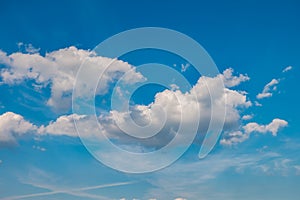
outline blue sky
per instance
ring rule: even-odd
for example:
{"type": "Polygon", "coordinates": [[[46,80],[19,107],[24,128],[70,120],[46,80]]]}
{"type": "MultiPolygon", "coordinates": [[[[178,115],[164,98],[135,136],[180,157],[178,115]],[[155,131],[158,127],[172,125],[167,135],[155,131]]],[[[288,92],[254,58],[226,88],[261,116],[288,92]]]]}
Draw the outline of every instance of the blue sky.
{"type": "MultiPolygon", "coordinates": [[[[298,93],[300,30],[299,1],[290,1],[140,1],[47,1],[4,1],[0,3],[0,94],[0,199],[6,200],[21,199],[147,199],[195,200],[236,199],[297,199],[300,194],[298,188],[300,181],[300,162],[299,158],[300,138],[298,93]],[[138,174],[126,173],[110,168],[97,160],[83,144],[75,129],[73,118],[84,130],[82,137],[93,137],[95,130],[89,116],[85,116],[72,112],[71,98],[76,74],[83,60],[88,57],[101,69],[105,63],[110,62],[112,58],[104,58],[99,51],[96,56],[92,56],[92,50],[102,41],[118,33],[129,29],[149,26],[169,28],[184,33],[202,45],[216,63],[220,73],[217,77],[203,77],[186,60],[171,53],[150,49],[135,51],[120,57],[113,65],[113,69],[97,87],[96,112],[103,132],[118,146],[134,152],[149,152],[157,150],[170,141],[178,125],[176,101],[170,97],[174,94],[178,94],[187,112],[194,109],[195,102],[189,101],[192,94],[200,95],[201,119],[196,138],[183,156],[170,166],[154,172],[138,174]],[[132,115],[140,124],[147,123],[147,116],[140,113],[151,112],[154,122],[159,122],[161,118],[154,106],[163,105],[171,117],[160,132],[158,137],[148,141],[132,140],[116,127],[114,120],[124,119],[122,127],[131,130],[127,120],[128,116],[121,112],[111,113],[110,101],[118,78],[128,70],[134,70],[128,84],[142,81],[145,75],[139,66],[146,63],[160,63],[181,74],[190,83],[191,87],[175,89],[154,85],[143,86],[131,96],[132,115]],[[219,88],[213,88],[218,78],[224,82],[226,94],[220,93],[219,101],[226,99],[226,111],[224,129],[212,152],[205,159],[199,159],[198,154],[207,124],[207,115],[210,111],[207,105],[205,82],[217,92],[219,88]]],[[[103,155],[125,166],[135,165],[139,168],[147,167],[147,162],[137,162],[109,152],[103,147],[103,155]]],[[[170,75],[164,78],[170,84],[177,81],[170,75]]],[[[156,68],[151,73],[158,78],[162,70],[156,68]]],[[[191,119],[185,121],[186,125],[193,122],[195,113],[190,112],[191,119]]],[[[181,142],[172,149],[181,150],[181,142]]]]}

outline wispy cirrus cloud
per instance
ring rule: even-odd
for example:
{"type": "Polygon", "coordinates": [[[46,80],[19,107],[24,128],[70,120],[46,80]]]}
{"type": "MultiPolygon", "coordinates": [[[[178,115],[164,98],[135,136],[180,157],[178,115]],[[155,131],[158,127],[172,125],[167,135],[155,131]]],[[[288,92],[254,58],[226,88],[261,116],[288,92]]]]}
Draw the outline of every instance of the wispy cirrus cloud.
{"type": "MultiPolygon", "coordinates": [[[[257,170],[261,170],[258,172],[266,175],[262,169],[257,169],[257,166],[262,162],[267,166],[273,166],[273,161],[279,162],[282,158],[280,154],[273,152],[263,152],[259,154],[254,153],[252,154],[240,154],[232,150],[224,151],[212,154],[204,159],[196,162],[186,162],[182,161],[174,164],[170,167],[156,174],[154,179],[148,180],[154,185],[158,187],[149,190],[145,197],[155,196],[159,199],[171,199],[180,196],[181,198],[192,199],[200,199],[209,196],[209,199],[219,199],[222,197],[226,199],[232,199],[232,194],[224,192],[213,192],[214,189],[208,184],[216,180],[218,180],[219,176],[226,172],[233,171],[238,174],[242,175],[246,171],[249,173],[256,173],[257,170]],[[198,191],[194,189],[198,187],[198,191]],[[268,160],[266,163],[263,161],[268,160]]],[[[277,168],[281,173],[283,169],[283,165],[277,168]]],[[[226,182],[231,179],[229,174],[228,180],[226,182]]],[[[290,170],[293,166],[288,166],[290,170]]]]}

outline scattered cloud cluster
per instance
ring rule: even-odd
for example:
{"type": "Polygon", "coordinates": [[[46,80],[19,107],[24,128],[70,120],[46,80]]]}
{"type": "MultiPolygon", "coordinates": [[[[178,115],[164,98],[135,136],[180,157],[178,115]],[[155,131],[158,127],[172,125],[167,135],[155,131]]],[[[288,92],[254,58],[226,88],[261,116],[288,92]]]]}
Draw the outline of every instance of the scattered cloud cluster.
{"type": "MultiPolygon", "coordinates": [[[[18,137],[28,132],[43,135],[47,134],[56,135],[64,135],[72,137],[78,137],[74,124],[74,119],[85,131],[79,136],[88,137],[96,133],[99,137],[99,130],[108,136],[126,141],[123,131],[135,132],[133,128],[128,121],[132,119],[137,122],[144,124],[151,122],[153,126],[149,131],[158,130],[166,134],[160,134],[148,142],[153,145],[161,142],[165,142],[172,138],[180,123],[187,127],[199,120],[199,126],[198,133],[204,133],[207,129],[212,116],[212,108],[220,112],[214,115],[214,120],[225,123],[223,130],[227,133],[220,143],[229,145],[242,142],[248,139],[251,133],[255,132],[262,133],[271,132],[275,137],[279,128],[287,126],[286,120],[274,119],[269,125],[260,125],[254,122],[241,126],[241,120],[251,120],[254,115],[242,115],[243,111],[254,104],[247,98],[247,92],[231,89],[250,79],[247,75],[241,74],[235,75],[233,68],[229,68],[222,73],[215,77],[200,77],[196,84],[188,92],[181,92],[178,87],[172,87],[156,94],[153,102],[148,105],[133,105],[131,112],[121,112],[114,110],[105,115],[98,116],[101,125],[94,124],[90,116],[74,114],[60,116],[46,125],[37,126],[27,121],[20,115],[10,112],[4,113],[0,117],[0,142],[13,142],[18,137]],[[221,89],[218,84],[220,80],[226,87],[221,89]],[[196,116],[198,108],[201,114],[200,119],[196,116]],[[186,118],[182,119],[182,113],[188,113],[186,118]],[[225,107],[226,112],[225,116],[221,114],[225,107]],[[164,115],[168,116],[163,122],[164,115]]],[[[28,80],[32,80],[41,87],[49,87],[52,92],[46,104],[60,111],[70,109],[71,103],[71,95],[77,71],[84,60],[86,66],[99,70],[104,73],[100,84],[97,89],[97,94],[102,95],[108,91],[112,82],[119,79],[126,72],[125,84],[143,81],[145,77],[134,69],[136,68],[125,62],[95,55],[93,51],[79,49],[73,46],[41,55],[36,48],[26,45],[25,53],[19,52],[10,54],[0,51],[0,63],[6,67],[0,71],[0,76],[3,84],[16,85],[28,80]]],[[[280,80],[274,79],[266,85],[261,93],[257,95],[258,99],[270,97],[280,80]]],[[[186,70],[189,65],[183,65],[181,69],[186,70]]],[[[257,101],[254,105],[260,105],[257,101]]],[[[185,134],[189,134],[189,128],[185,134]]],[[[139,134],[147,134],[146,132],[139,134]]]]}
{"type": "Polygon", "coordinates": [[[26,53],[33,54],[38,53],[40,50],[40,48],[36,48],[31,44],[25,44],[22,42],[20,42],[16,45],[18,45],[19,51],[25,51],[26,53]]]}
{"type": "MultiPolygon", "coordinates": [[[[167,133],[169,137],[164,134],[160,134],[161,138],[153,138],[153,141],[147,141],[152,145],[157,145],[158,141],[164,143],[173,136],[174,132],[181,122],[187,128],[190,124],[197,123],[198,119],[194,111],[198,109],[203,113],[200,117],[199,132],[202,133],[207,129],[211,116],[211,109],[213,105],[215,110],[223,110],[224,105],[219,102],[226,102],[226,115],[215,115],[217,121],[225,121],[225,130],[229,130],[237,125],[240,118],[240,108],[247,108],[252,105],[243,92],[236,91],[226,88],[224,91],[217,87],[217,81],[224,80],[231,82],[235,80],[231,85],[235,85],[243,81],[232,75],[232,69],[229,77],[228,70],[216,77],[200,77],[197,83],[190,91],[183,93],[178,89],[164,91],[156,94],[154,102],[148,105],[135,105],[131,113],[122,113],[115,111],[111,111],[109,115],[99,116],[100,125],[94,124],[89,116],[75,114],[67,115],[63,115],[52,121],[47,125],[43,125],[39,127],[35,126],[35,133],[42,135],[48,134],[55,135],[64,135],[72,137],[78,137],[74,124],[74,119],[80,126],[84,127],[85,132],[80,136],[87,137],[99,132],[97,127],[100,127],[101,132],[111,137],[120,137],[121,133],[119,126],[123,127],[127,130],[134,131],[128,124],[128,120],[133,116],[141,122],[146,123],[151,119],[154,129],[158,129],[161,124],[163,116],[161,110],[162,107],[168,118],[164,127],[161,131],[167,133]],[[181,117],[183,110],[188,116],[183,122],[181,117]],[[214,92],[215,99],[211,102],[211,92],[214,92]],[[115,121],[119,122],[117,127],[115,121]]],[[[12,136],[13,129],[8,134],[12,136]]]]}
{"type": "MultiPolygon", "coordinates": [[[[261,93],[257,94],[256,98],[258,99],[262,99],[271,97],[273,96],[273,92],[277,90],[277,86],[280,82],[282,79],[277,78],[276,80],[275,78],[273,79],[268,83],[264,86],[263,91],[261,93]]],[[[287,67],[282,70],[282,74],[283,73],[287,72],[293,69],[292,65],[287,67]]],[[[263,105],[256,101],[255,100],[255,105],[257,106],[261,106],[263,105]]]]}

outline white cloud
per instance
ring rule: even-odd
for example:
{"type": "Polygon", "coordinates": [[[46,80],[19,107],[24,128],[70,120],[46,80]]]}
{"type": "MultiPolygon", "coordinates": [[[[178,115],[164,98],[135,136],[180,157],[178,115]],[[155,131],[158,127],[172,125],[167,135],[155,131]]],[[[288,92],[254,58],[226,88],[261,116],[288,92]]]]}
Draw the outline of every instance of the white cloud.
{"type": "Polygon", "coordinates": [[[228,138],[224,138],[220,140],[220,144],[224,145],[228,145],[229,146],[233,144],[241,143],[245,141],[249,138],[249,134],[246,134],[241,131],[233,131],[235,132],[230,132],[225,136],[228,138]]]}
{"type": "Polygon", "coordinates": [[[103,72],[107,65],[111,63],[110,67],[105,71],[103,75],[97,91],[100,95],[106,93],[109,83],[121,74],[133,69],[128,81],[133,82],[143,79],[142,75],[134,70],[134,67],[125,62],[99,56],[96,56],[94,52],[87,50],[78,49],[73,46],[48,53],[44,56],[36,52],[32,54],[33,46],[28,46],[27,50],[31,51],[31,53],[23,53],[19,52],[8,55],[4,52],[0,50],[0,64],[4,64],[8,67],[1,70],[2,81],[6,84],[15,85],[13,84],[18,84],[29,79],[35,80],[35,82],[43,87],[50,86],[51,88],[51,96],[48,100],[47,104],[59,111],[64,111],[70,108],[71,102],[71,94],[77,71],[83,61],[85,61],[85,65],[103,72]]]}
{"type": "MultiPolygon", "coordinates": [[[[115,120],[128,131],[133,132],[133,128],[128,125],[128,119],[135,115],[135,120],[145,124],[151,121],[155,130],[161,128],[162,116],[161,108],[163,108],[168,117],[166,123],[161,131],[166,131],[171,137],[181,121],[181,112],[189,113],[188,117],[181,122],[187,127],[198,119],[194,112],[199,108],[201,112],[199,128],[198,132],[202,133],[207,129],[212,116],[211,111],[212,106],[217,110],[224,110],[222,102],[226,102],[226,112],[225,119],[222,114],[214,116],[215,120],[221,122],[225,120],[224,131],[232,132],[228,136],[233,139],[229,141],[222,140],[221,143],[237,143],[245,141],[249,137],[249,133],[248,129],[252,128],[259,132],[263,130],[266,132],[271,131],[273,135],[276,135],[279,128],[285,126],[282,121],[275,121],[266,126],[250,123],[243,127],[242,130],[234,131],[239,125],[240,119],[247,120],[251,119],[251,115],[245,115],[241,118],[241,110],[249,107],[253,104],[247,98],[247,93],[243,91],[239,91],[229,88],[237,86],[243,82],[250,80],[249,76],[241,74],[235,75],[233,69],[229,68],[216,77],[200,77],[198,81],[190,91],[183,93],[176,87],[156,94],[154,101],[148,105],[135,105],[130,113],[124,113],[115,111],[111,111],[109,115],[100,116],[98,120],[103,122],[100,127],[91,120],[91,116],[79,115],[75,114],[71,115],[62,115],[47,125],[43,125],[38,128],[25,120],[20,115],[19,117],[31,126],[27,131],[35,130],[39,134],[65,135],[72,137],[78,137],[74,126],[73,119],[75,119],[80,126],[85,127],[82,136],[90,136],[99,132],[98,126],[101,132],[113,137],[121,138],[118,134],[123,134],[119,127],[116,126],[115,120]],[[224,82],[226,89],[219,88],[217,84],[220,80],[224,82]]],[[[71,47],[47,53],[44,57],[37,52],[25,53],[20,52],[9,55],[0,50],[0,62],[8,67],[1,70],[2,81],[7,84],[11,85],[20,83],[29,79],[33,79],[36,83],[42,87],[51,86],[51,95],[47,102],[48,105],[61,110],[70,108],[71,96],[76,73],[83,60],[88,65],[94,69],[105,70],[106,65],[112,63],[111,67],[106,70],[97,90],[97,94],[105,94],[109,87],[108,85],[122,74],[128,72],[123,81],[128,84],[144,80],[144,78],[140,73],[136,72],[134,67],[125,62],[103,57],[97,56],[91,51],[79,49],[75,47],[71,47]]],[[[274,79],[266,85],[262,93],[258,95],[258,98],[272,96],[271,92],[275,90],[279,80],[274,79]]],[[[12,140],[15,133],[21,133],[11,129],[8,134],[1,134],[2,140],[12,140]]],[[[159,142],[167,138],[156,138],[155,143],[159,142]]],[[[185,64],[182,69],[187,70],[185,64]]],[[[259,105],[257,101],[255,105],[259,105]]]]}
{"type": "Polygon", "coordinates": [[[251,134],[255,132],[264,134],[268,132],[270,132],[273,136],[277,136],[277,134],[280,128],[286,127],[288,124],[288,122],[284,120],[276,118],[276,119],[271,120],[273,121],[266,125],[259,125],[258,123],[252,122],[247,124],[242,127],[242,130],[227,133],[224,138],[220,141],[221,144],[226,145],[231,145],[241,143],[248,139],[249,138],[251,134]]]}
{"type": "Polygon", "coordinates": [[[34,131],[38,128],[37,127],[31,123],[27,121],[20,115],[16,114],[12,112],[7,112],[1,115],[0,116],[0,143],[15,143],[16,141],[16,137],[18,137],[29,132],[34,131]]]}
{"type": "Polygon", "coordinates": [[[276,136],[279,129],[288,125],[288,122],[284,120],[276,118],[277,119],[273,119],[272,122],[267,125],[260,125],[256,123],[252,122],[253,123],[249,123],[243,127],[246,133],[257,132],[262,133],[271,132],[273,136],[276,136]]]}
{"type": "Polygon", "coordinates": [[[288,66],[284,69],[283,70],[282,72],[284,72],[282,73],[292,70],[292,66],[288,66]]]}
{"type": "MultiPolygon", "coordinates": [[[[127,130],[128,133],[135,133],[141,137],[146,137],[148,133],[154,132],[156,130],[160,130],[162,122],[164,124],[164,116],[161,111],[162,107],[167,117],[166,122],[164,126],[165,128],[161,130],[168,133],[169,137],[164,136],[161,138],[156,138],[153,142],[165,143],[172,135],[180,123],[182,121],[181,125],[187,128],[185,133],[189,135],[190,129],[189,131],[190,124],[197,123],[198,119],[200,122],[198,132],[203,134],[207,129],[212,116],[211,112],[212,106],[218,111],[225,110],[221,102],[226,102],[226,113],[225,117],[221,114],[214,115],[214,120],[221,122],[225,120],[224,130],[230,130],[238,125],[240,118],[240,109],[247,108],[253,104],[249,101],[248,101],[245,93],[225,88],[225,90],[220,89],[217,83],[220,79],[223,80],[223,74],[216,77],[200,77],[200,78],[190,91],[183,93],[180,91],[173,88],[172,90],[165,90],[155,95],[154,102],[148,105],[135,105],[131,112],[125,112],[111,111],[109,116],[107,118],[106,123],[102,123],[106,133],[116,132],[120,128],[113,122],[117,121],[122,130],[127,130]],[[148,128],[147,131],[140,132],[128,122],[131,117],[146,125],[150,120],[152,123],[152,129],[148,128]],[[196,113],[197,109],[200,109],[200,121],[196,113]],[[181,113],[185,113],[187,117],[183,120],[181,113]],[[211,100],[211,92],[213,92],[215,99],[211,100]]],[[[226,80],[236,80],[238,77],[231,77],[233,73],[226,75],[226,80]]],[[[235,82],[235,84],[242,82],[240,80],[235,82]]]]}
{"type": "MultiPolygon", "coordinates": [[[[109,84],[119,74],[129,71],[132,73],[126,75],[124,81],[130,83],[143,80],[144,78],[141,74],[136,72],[134,67],[124,62],[98,56],[90,51],[70,47],[47,53],[44,57],[38,53],[23,53],[19,52],[8,55],[4,52],[0,51],[0,62],[8,67],[1,70],[1,76],[4,83],[13,85],[31,79],[43,87],[51,86],[51,95],[47,102],[48,105],[60,110],[70,108],[70,100],[76,73],[83,60],[85,60],[85,64],[103,71],[106,65],[113,62],[111,66],[105,73],[101,83],[98,89],[98,93],[102,94],[106,92],[109,84]]],[[[164,107],[167,114],[172,117],[169,120],[169,128],[181,121],[181,106],[184,107],[185,112],[194,113],[195,108],[199,106],[202,114],[200,127],[204,130],[206,129],[211,116],[211,107],[213,103],[215,110],[223,109],[220,103],[226,101],[226,106],[225,129],[230,127],[236,124],[240,118],[239,110],[240,106],[246,108],[252,105],[250,101],[248,101],[245,93],[226,88],[223,92],[216,84],[220,79],[224,81],[225,86],[230,87],[236,86],[245,81],[249,80],[248,76],[240,74],[235,77],[232,68],[226,70],[218,76],[213,78],[205,77],[201,77],[191,91],[184,93],[180,92],[176,87],[157,94],[153,103],[147,106],[136,105],[135,109],[141,121],[146,122],[151,114],[153,122],[159,125],[161,116],[158,107],[164,107]],[[211,102],[210,95],[217,97],[211,102]],[[178,104],[177,98],[178,98],[183,105],[178,104]],[[198,96],[198,100],[193,97],[198,96]]],[[[41,126],[38,131],[41,134],[66,135],[74,137],[76,136],[72,118],[74,117],[87,127],[93,127],[88,120],[89,116],[69,115],[70,116],[63,115],[48,125],[41,126]]],[[[129,117],[130,113],[119,113],[112,111],[110,116],[105,120],[112,120],[129,117]]],[[[112,123],[103,128],[103,131],[109,131],[117,129],[112,123]]],[[[195,120],[195,116],[190,114],[185,123],[190,123],[195,120]]],[[[83,133],[86,135],[90,134],[95,130],[87,129],[89,133],[83,133]]],[[[183,70],[187,69],[188,65],[183,65],[183,70]]],[[[220,114],[218,121],[224,120],[220,114]]],[[[125,127],[127,120],[123,120],[125,127]]]]}
{"type": "MultiPolygon", "coordinates": [[[[111,138],[119,139],[121,143],[124,142],[132,142],[132,140],[127,140],[126,136],[115,123],[114,120],[123,120],[120,125],[126,126],[127,119],[131,115],[128,113],[121,113],[115,112],[108,116],[100,116],[98,119],[101,124],[94,124],[95,122],[88,116],[82,116],[74,114],[59,117],[56,121],[50,122],[48,126],[42,126],[38,129],[40,134],[65,135],[72,137],[78,137],[73,123],[73,119],[83,127],[84,132],[80,133],[82,137],[88,137],[92,136],[94,137],[97,132],[99,139],[103,138],[102,133],[111,138]]],[[[164,144],[169,138],[165,135],[173,136],[172,127],[176,127],[176,125],[180,120],[180,110],[174,109],[176,102],[173,102],[167,95],[172,95],[171,91],[167,90],[158,95],[155,102],[148,106],[137,106],[136,116],[134,117],[147,121],[149,116],[152,116],[152,120],[156,126],[159,126],[160,113],[155,108],[156,105],[160,105],[166,109],[169,114],[171,113],[172,118],[167,121],[166,128],[162,129],[165,133],[160,137],[147,140],[145,143],[140,143],[146,146],[160,145],[164,144]]],[[[253,122],[248,123],[239,130],[233,131],[232,123],[237,123],[240,118],[238,117],[227,116],[225,127],[228,127],[223,130],[226,132],[224,138],[219,142],[224,145],[231,145],[241,143],[249,139],[251,134],[256,132],[264,134],[269,132],[275,137],[278,133],[279,129],[287,126],[289,124],[284,120],[275,118],[269,124],[263,125],[253,122]]],[[[204,131],[207,125],[205,122],[200,122],[199,132],[204,131]]],[[[186,126],[193,120],[193,116],[182,123],[187,123],[186,126]]],[[[193,107],[187,108],[188,103],[184,106],[188,110],[193,109],[193,107]]],[[[206,120],[207,115],[200,119],[206,120]]],[[[127,127],[125,128],[129,129],[132,127],[127,127]]]]}
{"type": "Polygon", "coordinates": [[[70,115],[64,115],[59,117],[54,121],[50,122],[47,126],[43,125],[39,127],[38,132],[40,134],[45,134],[58,135],[56,136],[63,135],[73,137],[78,137],[78,135],[75,128],[74,120],[76,120],[79,126],[84,127],[85,131],[80,133],[82,137],[87,137],[93,135],[98,132],[98,124],[94,124],[93,121],[90,116],[82,115],[72,114],[70,115]]]}
{"type": "Polygon", "coordinates": [[[241,119],[245,120],[249,120],[253,118],[253,115],[245,115],[241,117],[243,118],[241,119]]]}
{"type": "MultiPolygon", "coordinates": [[[[158,145],[165,144],[166,140],[172,138],[177,128],[181,121],[181,113],[183,108],[184,112],[188,113],[187,118],[182,121],[184,127],[188,127],[198,119],[194,111],[200,108],[201,113],[198,133],[204,133],[211,119],[211,106],[214,106],[215,111],[223,109],[221,102],[226,102],[226,110],[224,130],[228,131],[237,127],[241,118],[240,113],[240,109],[247,108],[253,104],[247,100],[246,93],[233,90],[226,88],[222,90],[218,88],[216,82],[224,79],[225,75],[222,74],[216,77],[201,77],[193,88],[189,92],[183,93],[175,88],[161,92],[156,94],[154,102],[148,105],[136,105],[130,113],[124,113],[115,111],[111,111],[109,115],[105,115],[99,116],[100,125],[91,120],[91,116],[80,115],[76,114],[68,115],[63,115],[52,121],[47,125],[43,125],[36,129],[37,134],[42,135],[48,134],[55,135],[64,135],[72,137],[78,137],[73,120],[75,119],[79,126],[84,127],[81,136],[86,137],[94,136],[98,133],[97,137],[102,137],[103,132],[107,136],[127,141],[125,135],[115,123],[116,119],[126,130],[133,132],[133,128],[128,123],[128,119],[132,117],[140,123],[148,123],[151,118],[153,125],[153,129],[147,130],[150,132],[154,130],[161,130],[161,133],[167,133],[146,142],[145,145],[158,145]],[[161,129],[162,117],[162,113],[161,108],[163,108],[168,117],[163,129],[161,129]],[[215,99],[211,102],[210,95],[214,95],[215,99]],[[207,91],[209,87],[212,91],[207,91]]],[[[231,83],[230,85],[235,85],[246,79],[242,78],[237,81],[238,77],[246,77],[240,75],[236,77],[230,77],[234,75],[225,70],[226,75],[226,80],[235,80],[235,84],[231,83]]],[[[216,114],[216,120],[222,122],[224,116],[216,114]]]]}
{"type": "Polygon", "coordinates": [[[268,92],[264,93],[263,91],[263,93],[259,93],[257,96],[257,99],[261,99],[271,97],[272,95],[272,93],[268,92]]]}
{"type": "MultiPolygon", "coordinates": [[[[93,134],[98,133],[97,128],[99,125],[93,123],[89,116],[72,114],[70,115],[65,115],[58,117],[55,121],[51,121],[48,125],[42,125],[39,127],[31,123],[23,118],[23,116],[10,112],[8,112],[0,115],[0,146],[2,142],[3,143],[16,143],[18,138],[23,135],[27,133],[31,133],[37,135],[52,135],[61,136],[78,137],[75,127],[74,123],[74,119],[78,120],[79,125],[85,127],[84,129],[85,131],[81,133],[81,136],[88,137],[92,135],[96,136],[93,134]]],[[[33,146],[33,148],[42,151],[46,151],[46,149],[42,147],[38,146],[33,146]]],[[[97,137],[103,137],[101,135],[97,137]]]]}
{"type": "Polygon", "coordinates": [[[65,135],[73,137],[77,137],[77,134],[75,128],[74,122],[74,118],[78,119],[76,120],[83,119],[87,116],[81,115],[83,116],[79,115],[73,114],[71,115],[65,115],[58,117],[55,121],[51,121],[47,126],[42,125],[39,129],[38,132],[41,134],[63,135],[65,135]]]}
{"type": "Polygon", "coordinates": [[[279,81],[278,79],[273,79],[264,87],[263,91],[256,96],[258,98],[256,99],[261,99],[265,98],[270,97],[272,96],[272,92],[276,90],[277,89],[276,85],[280,82],[279,81]]]}
{"type": "MultiPolygon", "coordinates": [[[[187,118],[181,122],[187,127],[194,122],[196,117],[193,113],[199,105],[202,113],[200,120],[199,132],[205,131],[209,123],[211,115],[211,104],[218,110],[223,109],[219,102],[226,101],[226,106],[227,112],[225,118],[225,129],[229,129],[237,123],[240,119],[239,108],[246,108],[250,106],[252,102],[248,101],[244,93],[225,88],[225,92],[217,88],[216,82],[221,77],[208,78],[210,77],[201,77],[191,91],[184,93],[178,90],[166,90],[156,94],[154,102],[146,106],[140,105],[135,105],[133,112],[135,112],[136,119],[139,119],[140,123],[147,123],[151,116],[154,127],[160,127],[162,115],[161,109],[163,107],[169,119],[162,130],[168,133],[170,138],[181,121],[181,109],[184,108],[184,112],[189,113],[187,118]],[[210,102],[210,94],[208,90],[208,86],[212,89],[216,98],[213,102],[210,102]]],[[[22,116],[11,113],[7,113],[1,116],[1,123],[4,124],[1,135],[1,140],[13,140],[15,134],[25,133],[29,131],[34,131],[40,135],[48,134],[55,135],[64,135],[72,137],[78,137],[73,120],[75,119],[80,126],[85,128],[81,136],[86,137],[99,133],[99,127],[101,132],[111,137],[124,138],[118,135],[123,134],[113,121],[119,119],[125,128],[128,124],[127,118],[131,117],[130,113],[120,113],[116,111],[111,111],[111,114],[107,116],[100,116],[99,121],[104,122],[100,125],[91,120],[91,116],[79,115],[75,114],[69,115],[62,115],[47,125],[43,125],[39,127],[35,126],[23,119],[22,116]]],[[[216,115],[218,121],[223,121],[222,115],[216,115]]],[[[162,142],[157,138],[150,143],[162,142]]],[[[169,138],[159,138],[163,141],[169,138]]],[[[129,130],[133,127],[127,127],[129,130]]]]}
{"type": "Polygon", "coordinates": [[[229,68],[225,70],[221,76],[224,82],[224,85],[227,87],[233,87],[238,85],[242,82],[244,82],[250,80],[250,79],[247,75],[239,74],[239,76],[233,76],[233,74],[234,70],[231,68],[229,68]]]}

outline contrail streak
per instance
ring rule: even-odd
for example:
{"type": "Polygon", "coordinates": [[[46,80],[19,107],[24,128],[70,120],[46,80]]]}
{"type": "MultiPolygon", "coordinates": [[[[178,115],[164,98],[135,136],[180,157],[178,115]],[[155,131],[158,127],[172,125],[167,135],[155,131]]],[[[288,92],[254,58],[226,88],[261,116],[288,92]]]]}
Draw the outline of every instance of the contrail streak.
{"type": "Polygon", "coordinates": [[[74,189],[56,190],[48,192],[37,193],[24,195],[15,196],[7,197],[6,197],[1,200],[15,200],[27,198],[33,197],[46,196],[51,195],[64,193],[74,195],[73,193],[85,191],[91,190],[104,188],[111,187],[126,185],[132,184],[136,182],[120,182],[118,183],[105,184],[94,186],[86,187],[74,189]]]}

